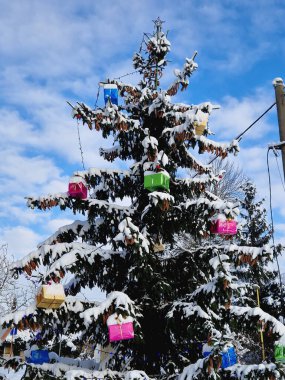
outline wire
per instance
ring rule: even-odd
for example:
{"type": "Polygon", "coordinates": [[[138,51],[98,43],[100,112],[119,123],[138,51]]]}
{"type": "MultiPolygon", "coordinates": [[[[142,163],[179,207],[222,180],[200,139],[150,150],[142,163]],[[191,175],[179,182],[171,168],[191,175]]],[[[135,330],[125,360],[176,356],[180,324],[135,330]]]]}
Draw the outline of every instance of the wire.
{"type": "Polygon", "coordinates": [[[281,174],[280,168],[277,157],[278,157],[278,153],[277,153],[274,148],[273,150],[275,157],[276,161],[279,174],[280,179],[283,187],[284,193],[285,191],[285,186],[284,181],[281,174]]]}
{"type": "Polygon", "coordinates": [[[272,234],[273,250],[277,265],[278,273],[279,277],[280,289],[281,313],[283,319],[284,308],[283,291],[283,287],[279,262],[275,247],[274,228],[273,210],[272,205],[272,190],[271,179],[269,163],[269,154],[270,148],[268,148],[267,153],[267,170],[268,174],[269,192],[269,199],[270,211],[272,230],[272,234]]]}
{"type": "Polygon", "coordinates": [[[82,166],[84,171],[85,171],[84,159],[83,155],[83,151],[81,141],[80,134],[79,125],[79,121],[77,118],[77,127],[78,137],[79,147],[81,155],[82,166]]]}
{"type": "Polygon", "coordinates": [[[264,116],[276,105],[276,102],[275,102],[265,111],[251,124],[240,134],[235,138],[235,140],[239,140],[240,141],[243,135],[250,129],[264,116]]]}

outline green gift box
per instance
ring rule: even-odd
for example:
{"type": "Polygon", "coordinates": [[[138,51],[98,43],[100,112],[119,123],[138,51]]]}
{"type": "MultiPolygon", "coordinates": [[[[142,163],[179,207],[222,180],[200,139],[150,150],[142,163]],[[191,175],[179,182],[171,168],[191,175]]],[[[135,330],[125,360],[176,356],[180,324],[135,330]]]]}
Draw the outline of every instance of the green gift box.
{"type": "Polygon", "coordinates": [[[275,348],[274,353],[275,359],[277,362],[281,362],[285,363],[285,346],[281,345],[276,345],[275,348]]]}
{"type": "Polygon", "coordinates": [[[149,174],[144,176],[144,188],[150,191],[162,190],[166,190],[169,191],[169,187],[170,179],[169,175],[162,172],[158,172],[160,173],[149,174]]]}

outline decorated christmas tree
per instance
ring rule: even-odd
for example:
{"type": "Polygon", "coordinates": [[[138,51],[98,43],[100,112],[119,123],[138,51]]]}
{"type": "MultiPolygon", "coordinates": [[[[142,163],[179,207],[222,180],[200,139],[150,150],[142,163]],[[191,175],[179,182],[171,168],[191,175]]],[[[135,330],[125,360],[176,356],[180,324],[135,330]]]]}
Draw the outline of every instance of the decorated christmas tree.
{"type": "MultiPolygon", "coordinates": [[[[128,171],[93,168],[73,173],[67,193],[28,198],[28,206],[42,210],[58,206],[62,210],[69,209],[86,216],[86,221],[76,220],[71,225],[63,226],[27,256],[13,265],[14,274],[41,275],[36,301],[27,309],[2,318],[3,327],[34,330],[40,332],[29,343],[24,364],[16,358],[8,362],[17,370],[23,365],[25,369],[24,379],[142,379],[155,378],[206,379],[285,379],[285,369],[281,363],[264,362],[252,365],[238,364],[237,349],[244,336],[254,329],[258,337],[261,322],[277,342],[278,360],[284,359],[282,338],[285,334],[284,325],[258,307],[240,303],[240,293],[247,289],[235,274],[238,258],[252,255],[252,248],[231,243],[231,239],[237,232],[238,205],[218,198],[210,190],[223,176],[214,174],[211,166],[201,163],[196,154],[208,152],[222,158],[239,150],[237,142],[219,143],[208,138],[211,133],[207,122],[214,107],[208,102],[196,105],[172,102],[178,90],[186,90],[191,76],[198,66],[195,52],[191,59],[187,58],[182,69],[174,71],[175,80],[166,90],[160,89],[160,80],[168,62],[166,58],[170,50],[170,43],[162,30],[162,22],[157,18],[153,35],[145,35],[143,49],[133,57],[134,68],[143,76],[137,87],[114,80],[103,82],[105,106],[92,109],[82,103],[73,104],[73,115],[93,132],[102,134],[108,143],[114,138],[113,146],[99,150],[107,161],[121,160],[131,162],[128,171]],[[82,289],[97,287],[106,293],[106,300],[100,303],[82,301],[77,297],[82,289]],[[197,243],[190,249],[173,255],[175,237],[182,232],[188,232],[197,243]],[[212,237],[218,235],[224,237],[224,244],[216,244],[212,237]],[[190,168],[193,174],[189,179],[184,177],[190,168]],[[96,353],[101,352],[101,359],[97,361],[96,353]]],[[[268,246],[256,248],[254,255],[270,259],[273,251],[268,246]]]]}

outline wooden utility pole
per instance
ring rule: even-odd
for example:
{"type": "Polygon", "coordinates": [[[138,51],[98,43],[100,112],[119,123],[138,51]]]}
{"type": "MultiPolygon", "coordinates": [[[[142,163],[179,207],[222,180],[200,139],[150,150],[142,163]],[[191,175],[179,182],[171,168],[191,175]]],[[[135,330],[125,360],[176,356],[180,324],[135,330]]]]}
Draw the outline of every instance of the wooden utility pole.
{"type": "MultiPolygon", "coordinates": [[[[283,79],[281,78],[276,78],[273,80],[273,84],[275,91],[276,102],[278,119],[279,128],[280,142],[285,142],[285,100],[284,86],[283,79]]],[[[284,144],[280,144],[280,148],[282,153],[283,170],[284,176],[284,180],[285,178],[285,143],[284,144]]]]}

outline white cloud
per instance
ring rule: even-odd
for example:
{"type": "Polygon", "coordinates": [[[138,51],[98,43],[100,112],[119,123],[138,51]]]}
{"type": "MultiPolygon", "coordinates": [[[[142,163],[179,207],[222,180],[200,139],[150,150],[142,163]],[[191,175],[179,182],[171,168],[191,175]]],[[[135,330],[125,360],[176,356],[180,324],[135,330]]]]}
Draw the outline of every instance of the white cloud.
{"type": "Polygon", "coordinates": [[[42,239],[40,235],[36,233],[32,230],[26,227],[20,226],[16,226],[9,228],[4,228],[1,232],[0,237],[0,241],[4,243],[8,243],[8,250],[9,254],[13,256],[16,259],[21,257],[27,254],[31,251],[35,249],[39,241],[42,239]]]}

